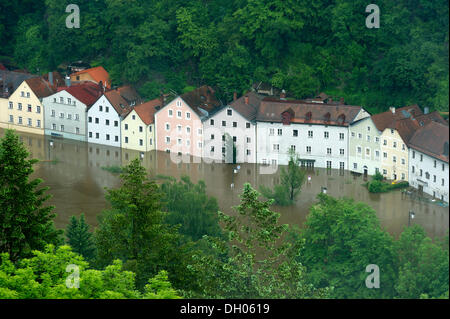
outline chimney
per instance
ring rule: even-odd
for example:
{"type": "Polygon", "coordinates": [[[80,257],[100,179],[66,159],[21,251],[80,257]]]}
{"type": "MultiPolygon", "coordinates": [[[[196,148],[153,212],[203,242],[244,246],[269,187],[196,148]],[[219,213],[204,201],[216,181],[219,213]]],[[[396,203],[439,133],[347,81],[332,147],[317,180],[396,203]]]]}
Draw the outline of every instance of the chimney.
{"type": "Polygon", "coordinates": [[[50,85],[53,86],[53,72],[49,72],[48,77],[50,85]]]}
{"type": "Polygon", "coordinates": [[[233,94],[233,101],[236,101],[237,99],[237,94],[236,90],[233,94]]]}
{"type": "Polygon", "coordinates": [[[424,110],[424,114],[428,114],[429,112],[429,107],[425,107],[424,110]]]}
{"type": "Polygon", "coordinates": [[[68,87],[72,86],[71,85],[71,81],[70,76],[67,76],[66,74],[65,81],[65,85],[68,87]]]}
{"type": "Polygon", "coordinates": [[[280,95],[280,99],[286,99],[286,93],[284,89],[283,89],[280,95]]]}
{"type": "Polygon", "coordinates": [[[245,104],[248,105],[249,103],[249,97],[247,96],[245,96],[244,99],[245,104]]]}
{"type": "Polygon", "coordinates": [[[389,108],[393,115],[394,113],[395,115],[395,107],[389,107],[389,108]]]}

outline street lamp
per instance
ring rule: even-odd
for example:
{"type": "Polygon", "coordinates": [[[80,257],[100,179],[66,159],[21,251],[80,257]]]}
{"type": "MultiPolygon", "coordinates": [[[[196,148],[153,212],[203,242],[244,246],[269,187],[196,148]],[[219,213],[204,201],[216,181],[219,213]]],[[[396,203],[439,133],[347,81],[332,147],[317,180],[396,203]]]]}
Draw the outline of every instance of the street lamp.
{"type": "Polygon", "coordinates": [[[416,214],[412,211],[409,211],[408,226],[409,227],[410,227],[410,223],[411,219],[414,219],[415,215],[416,214]]]}
{"type": "Polygon", "coordinates": [[[48,159],[51,160],[50,152],[50,148],[53,148],[53,140],[51,140],[49,141],[49,145],[50,147],[48,149],[48,159]]]}

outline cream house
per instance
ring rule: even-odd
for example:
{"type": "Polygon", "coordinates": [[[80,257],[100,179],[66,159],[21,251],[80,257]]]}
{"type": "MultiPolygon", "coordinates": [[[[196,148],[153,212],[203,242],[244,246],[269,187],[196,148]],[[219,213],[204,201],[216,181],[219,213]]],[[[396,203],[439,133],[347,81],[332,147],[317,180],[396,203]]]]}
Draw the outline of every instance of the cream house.
{"type": "Polygon", "coordinates": [[[138,105],[129,113],[126,116],[121,123],[121,136],[122,138],[121,145],[123,149],[130,149],[145,152],[150,151],[155,149],[155,138],[154,115],[158,107],[161,107],[162,103],[162,99],[155,99],[139,105],[138,105]]]}
{"type": "Polygon", "coordinates": [[[43,111],[44,113],[42,102],[44,97],[54,94],[56,91],[50,84],[41,78],[35,77],[23,81],[9,98],[6,113],[6,119],[2,126],[24,132],[43,135],[44,133],[44,120],[43,111]]]}

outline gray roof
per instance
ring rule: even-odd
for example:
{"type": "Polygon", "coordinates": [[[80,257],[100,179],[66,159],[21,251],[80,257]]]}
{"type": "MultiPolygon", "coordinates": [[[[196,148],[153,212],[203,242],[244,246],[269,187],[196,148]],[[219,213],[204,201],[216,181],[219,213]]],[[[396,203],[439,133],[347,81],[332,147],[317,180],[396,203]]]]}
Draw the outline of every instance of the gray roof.
{"type": "Polygon", "coordinates": [[[20,85],[23,81],[32,78],[37,77],[37,75],[11,71],[0,70],[0,97],[8,98],[20,85]]]}

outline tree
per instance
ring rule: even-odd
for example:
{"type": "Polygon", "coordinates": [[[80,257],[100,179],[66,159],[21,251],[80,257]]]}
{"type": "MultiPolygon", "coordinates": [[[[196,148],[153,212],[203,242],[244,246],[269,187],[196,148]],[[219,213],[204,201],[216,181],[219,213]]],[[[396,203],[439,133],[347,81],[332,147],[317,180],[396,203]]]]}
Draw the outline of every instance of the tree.
{"type": "Polygon", "coordinates": [[[180,225],[179,232],[190,240],[195,241],[201,239],[204,235],[213,236],[221,236],[221,231],[217,214],[219,208],[216,199],[207,195],[205,181],[200,181],[196,184],[192,183],[188,176],[182,176],[180,182],[174,179],[170,179],[162,183],[161,189],[164,194],[163,201],[165,204],[164,210],[168,212],[165,221],[171,225],[180,225]]]}
{"type": "Polygon", "coordinates": [[[0,141],[0,252],[7,252],[13,261],[30,255],[32,250],[43,249],[47,243],[60,244],[62,231],[56,230],[53,223],[54,215],[52,206],[43,206],[50,196],[45,194],[49,187],[39,187],[42,181],[41,179],[34,179],[30,181],[30,176],[33,172],[33,165],[37,163],[37,159],[28,159],[29,153],[14,132],[6,129],[5,135],[0,141]]]}
{"type": "Polygon", "coordinates": [[[93,241],[93,237],[89,230],[89,225],[85,221],[84,214],[81,214],[79,220],[75,216],[71,216],[70,222],[66,229],[67,243],[72,247],[73,251],[83,256],[88,261],[93,259],[95,255],[95,245],[93,241]]]}
{"type": "Polygon", "coordinates": [[[205,236],[204,241],[210,246],[210,251],[195,256],[196,263],[192,267],[198,272],[202,274],[199,284],[202,297],[223,298],[306,298],[323,297],[327,295],[327,289],[318,290],[304,282],[305,268],[296,260],[297,248],[283,240],[288,225],[278,225],[279,214],[270,210],[271,201],[258,201],[260,194],[247,183],[244,187],[240,205],[236,207],[237,217],[218,213],[228,235],[228,241],[205,236]]]}
{"type": "Polygon", "coordinates": [[[103,211],[99,218],[99,224],[95,231],[94,236],[98,252],[98,261],[99,266],[109,265],[115,258],[124,261],[124,268],[135,272],[137,276],[137,284],[139,289],[143,288],[148,278],[154,276],[161,270],[167,270],[176,287],[190,287],[190,272],[185,267],[185,258],[190,258],[186,254],[185,248],[181,243],[181,238],[175,227],[165,224],[161,201],[162,193],[155,181],[149,179],[145,170],[141,165],[139,159],[135,159],[127,166],[123,168],[123,173],[120,175],[123,183],[119,189],[108,189],[106,198],[111,205],[111,209],[103,211]]]}
{"type": "Polygon", "coordinates": [[[261,187],[261,191],[264,196],[271,199],[274,199],[276,204],[283,205],[288,205],[292,204],[300,192],[300,191],[305,179],[305,172],[300,166],[300,160],[298,155],[291,148],[288,152],[289,156],[289,160],[288,164],[287,169],[283,167],[280,174],[281,182],[280,184],[275,186],[273,191],[263,185],[261,187]]]}
{"type": "Polygon", "coordinates": [[[90,269],[88,263],[79,255],[73,252],[69,246],[61,246],[57,248],[49,244],[43,251],[33,251],[33,257],[22,259],[16,264],[12,263],[8,253],[1,254],[0,273],[0,299],[129,299],[175,299],[179,298],[177,292],[172,288],[165,272],[161,272],[154,277],[149,279],[144,294],[135,289],[135,276],[133,272],[123,270],[122,261],[116,260],[103,270],[90,269]],[[67,265],[72,265],[78,267],[78,288],[74,278],[68,277],[75,274],[71,267],[67,272],[67,265]],[[67,281],[76,287],[71,288],[67,285],[67,281]]]}
{"type": "Polygon", "coordinates": [[[396,275],[396,258],[393,240],[389,234],[381,229],[379,222],[374,210],[364,203],[356,203],[349,199],[337,199],[324,194],[318,194],[318,203],[311,207],[301,236],[304,244],[301,248],[299,259],[308,270],[307,278],[309,282],[318,287],[333,287],[332,298],[391,298],[395,295],[394,286],[396,275]],[[371,264],[376,264],[380,270],[380,289],[367,289],[365,282],[369,275],[366,271],[366,267],[371,264]]]}
{"type": "Polygon", "coordinates": [[[425,233],[424,229],[421,226],[415,225],[412,227],[408,227],[404,229],[396,243],[396,249],[399,260],[399,271],[398,280],[395,287],[399,298],[417,299],[425,296],[428,298],[439,298],[448,293],[449,285],[449,263],[448,244],[448,235],[444,243],[444,247],[432,241],[425,233]]]}

